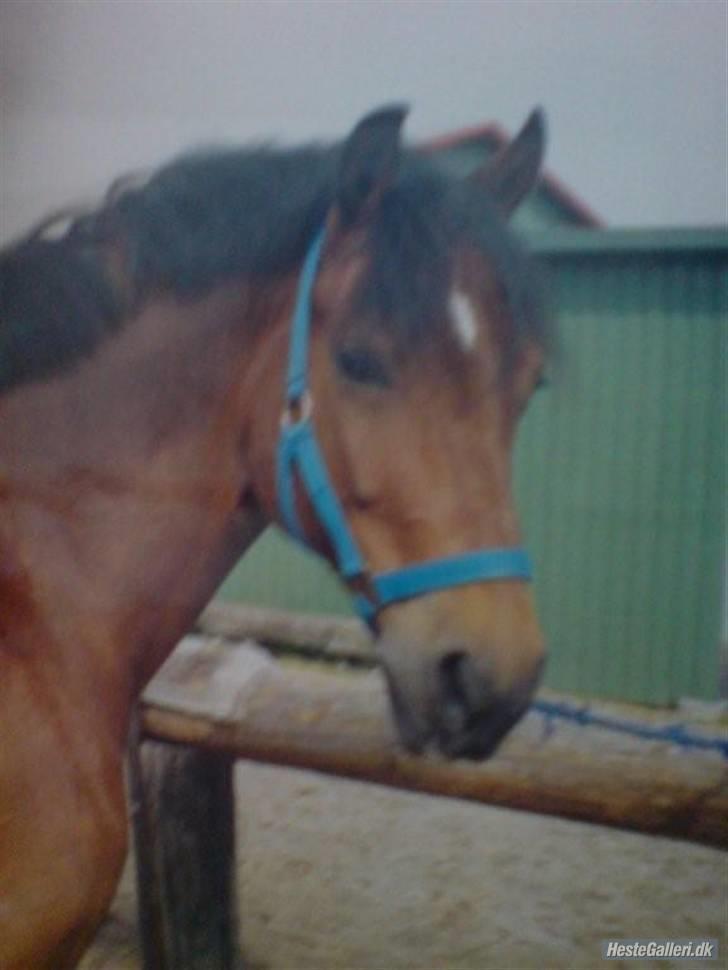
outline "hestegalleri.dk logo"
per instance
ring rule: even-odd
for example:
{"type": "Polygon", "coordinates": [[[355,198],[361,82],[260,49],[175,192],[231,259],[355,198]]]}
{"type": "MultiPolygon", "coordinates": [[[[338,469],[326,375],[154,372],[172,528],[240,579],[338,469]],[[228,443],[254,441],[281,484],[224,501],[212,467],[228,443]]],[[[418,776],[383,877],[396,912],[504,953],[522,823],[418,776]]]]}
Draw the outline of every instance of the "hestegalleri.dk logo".
{"type": "Polygon", "coordinates": [[[669,959],[674,960],[718,960],[718,939],[712,939],[612,939],[602,941],[602,959],[609,960],[669,959]]]}

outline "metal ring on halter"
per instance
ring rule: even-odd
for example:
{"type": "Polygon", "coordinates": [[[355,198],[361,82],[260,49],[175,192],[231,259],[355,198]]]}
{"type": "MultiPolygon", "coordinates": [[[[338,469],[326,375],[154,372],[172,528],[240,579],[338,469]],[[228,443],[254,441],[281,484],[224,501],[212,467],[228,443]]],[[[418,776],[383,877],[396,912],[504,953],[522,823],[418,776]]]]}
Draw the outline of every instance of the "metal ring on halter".
{"type": "Polygon", "coordinates": [[[280,418],[280,427],[284,429],[310,420],[313,412],[313,399],[311,393],[306,389],[299,398],[293,401],[289,401],[280,418]]]}

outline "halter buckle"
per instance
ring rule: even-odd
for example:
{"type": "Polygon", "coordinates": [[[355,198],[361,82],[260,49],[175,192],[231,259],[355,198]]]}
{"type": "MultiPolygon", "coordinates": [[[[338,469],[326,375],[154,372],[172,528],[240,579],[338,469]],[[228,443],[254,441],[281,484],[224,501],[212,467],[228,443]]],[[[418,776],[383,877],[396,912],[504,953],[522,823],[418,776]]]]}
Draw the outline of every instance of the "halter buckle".
{"type": "Polygon", "coordinates": [[[313,412],[313,398],[309,391],[305,390],[301,396],[293,400],[288,401],[286,406],[282,413],[280,420],[280,426],[283,431],[295,425],[304,423],[310,420],[313,412]]]}

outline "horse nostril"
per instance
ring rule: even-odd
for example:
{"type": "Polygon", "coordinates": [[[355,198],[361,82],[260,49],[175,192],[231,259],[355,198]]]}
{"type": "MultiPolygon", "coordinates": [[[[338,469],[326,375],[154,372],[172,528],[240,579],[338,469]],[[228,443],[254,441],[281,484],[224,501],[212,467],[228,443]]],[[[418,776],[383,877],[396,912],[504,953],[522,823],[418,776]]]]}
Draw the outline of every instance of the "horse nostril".
{"type": "Polygon", "coordinates": [[[441,659],[438,666],[438,692],[440,725],[445,734],[453,736],[468,730],[480,716],[491,700],[491,692],[487,680],[479,671],[470,656],[464,651],[452,651],[441,659]]]}

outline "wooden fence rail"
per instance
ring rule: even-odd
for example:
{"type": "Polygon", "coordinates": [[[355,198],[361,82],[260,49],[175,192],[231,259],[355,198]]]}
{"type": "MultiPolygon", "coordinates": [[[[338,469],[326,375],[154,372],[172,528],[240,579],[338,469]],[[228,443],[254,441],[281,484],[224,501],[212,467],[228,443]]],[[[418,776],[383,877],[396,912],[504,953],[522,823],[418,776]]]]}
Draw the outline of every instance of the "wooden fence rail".
{"type": "Polygon", "coordinates": [[[137,737],[131,752],[132,805],[137,846],[146,968],[157,970],[229,970],[236,967],[235,922],[232,765],[237,758],[302,768],[407,789],[728,847],[728,769],[720,756],[677,753],[667,745],[614,741],[584,744],[576,728],[544,741],[539,719],[529,715],[504,743],[496,756],[482,765],[407,755],[400,749],[391,726],[384,685],[376,669],[365,672],[281,660],[251,641],[236,644],[222,638],[253,631],[260,641],[284,640],[309,652],[364,661],[368,653],[367,638],[352,622],[274,615],[266,629],[263,613],[215,608],[203,615],[199,628],[219,635],[187,637],[146,691],[139,710],[137,737]]]}

